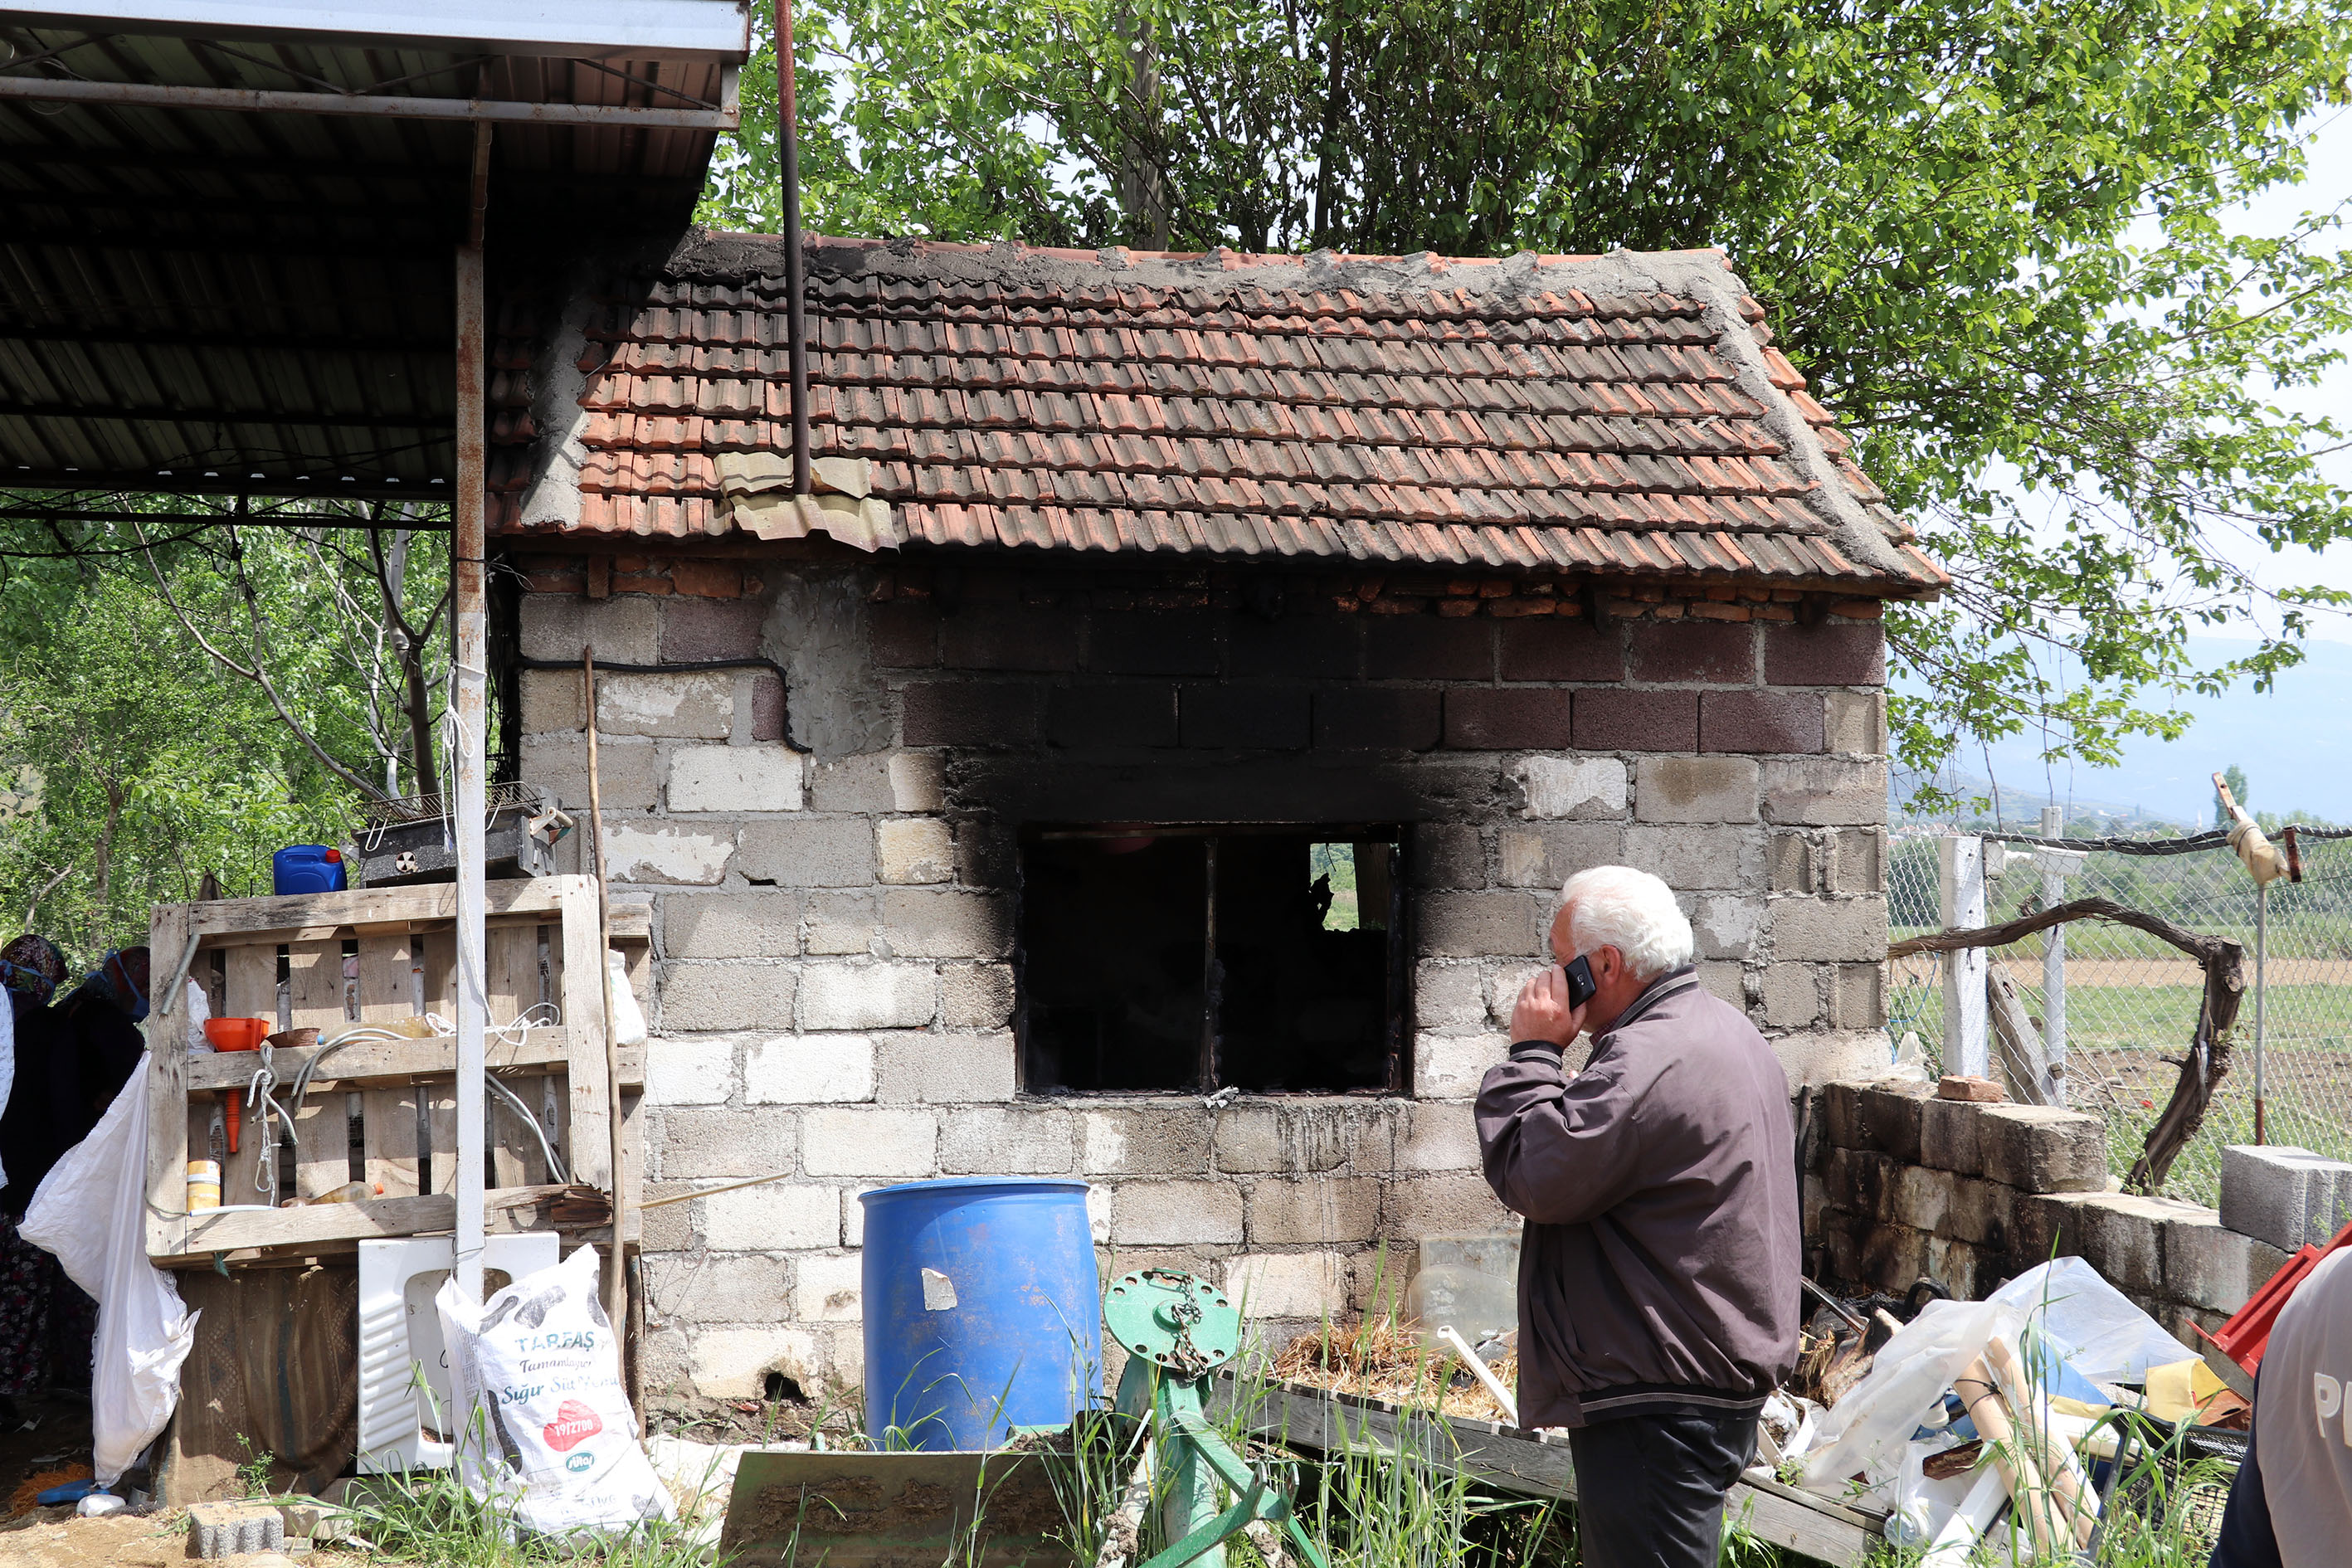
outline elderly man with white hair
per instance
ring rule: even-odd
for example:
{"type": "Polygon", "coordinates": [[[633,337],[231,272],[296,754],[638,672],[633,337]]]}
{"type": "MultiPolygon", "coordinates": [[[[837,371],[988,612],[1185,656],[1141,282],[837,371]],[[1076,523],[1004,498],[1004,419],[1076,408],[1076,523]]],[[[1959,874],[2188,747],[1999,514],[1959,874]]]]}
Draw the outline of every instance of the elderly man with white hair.
{"type": "Polygon", "coordinates": [[[1519,1279],[1519,1413],[1526,1426],[1569,1427],[1579,1495],[1581,1559],[1588,1568],[1714,1568],[1727,1490],[1753,1458],[1760,1405],[1795,1364],[1800,1321],[1801,1224],[1789,1088],[1772,1051],[1744,1015],[1697,983],[1690,926],[1664,881],[1634,868],[1604,865],[1570,878],[1549,939],[1558,963],[1527,983],[1514,1008],[1510,1060],[1487,1073],[1475,1108],[1486,1177],[1499,1198],[1526,1220],[1519,1279]],[[1580,957],[1590,968],[1591,994],[1578,1003],[1565,968],[1580,957]],[[1564,1065],[1563,1054],[1588,1030],[1593,1048],[1579,1071],[1564,1065]]]}

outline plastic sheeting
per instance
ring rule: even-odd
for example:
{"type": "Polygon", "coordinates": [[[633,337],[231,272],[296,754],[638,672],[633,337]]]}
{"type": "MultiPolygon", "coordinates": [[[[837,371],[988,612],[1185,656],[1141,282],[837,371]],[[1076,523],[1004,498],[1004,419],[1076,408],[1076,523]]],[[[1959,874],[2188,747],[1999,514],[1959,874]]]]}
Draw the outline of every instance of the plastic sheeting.
{"type": "Polygon", "coordinates": [[[136,1070],[90,1134],[61,1157],[39,1186],[19,1227],[21,1235],[57,1256],[68,1275],[100,1304],[92,1371],[93,1470],[100,1484],[110,1487],[167,1424],[179,1399],[179,1369],[193,1344],[195,1315],[187,1311],[172,1279],[148,1261],[143,1221],[148,1126],[147,1074],[136,1070]]]}
{"type": "Polygon", "coordinates": [[[2148,1368],[2179,1361],[2194,1354],[2078,1257],[2063,1257],[2024,1272],[1987,1299],[2027,1313],[2075,1372],[2097,1384],[2144,1384],[2148,1368]]]}

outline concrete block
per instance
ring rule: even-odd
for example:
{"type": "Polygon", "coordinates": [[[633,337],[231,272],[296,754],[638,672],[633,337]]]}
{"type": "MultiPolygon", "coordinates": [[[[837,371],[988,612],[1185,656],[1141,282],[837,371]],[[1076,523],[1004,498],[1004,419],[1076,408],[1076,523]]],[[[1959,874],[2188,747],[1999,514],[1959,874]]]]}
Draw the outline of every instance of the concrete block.
{"type": "Polygon", "coordinates": [[[1241,1243],[1244,1238],[1244,1199],[1238,1183],[1220,1180],[1171,1180],[1128,1183],[1118,1186],[1114,1197],[1111,1227],[1112,1240],[1121,1246],[1194,1246],[1241,1243]]]}
{"type": "Polygon", "coordinates": [[[1079,1115],[1079,1143],[1082,1170],[1089,1175],[1198,1175],[1207,1172],[1215,1114],[1202,1110],[1196,1100],[1165,1108],[1087,1110],[1079,1115]]]}
{"type": "Polygon", "coordinates": [[[1498,835],[1499,880],[1504,887],[1540,889],[1555,894],[1571,874],[1591,866],[1625,861],[1624,830],[1612,822],[1591,822],[1502,827],[1498,835]]]}
{"type": "Polygon", "coordinates": [[[1411,885],[1428,888],[1477,889],[1487,886],[1486,857],[1480,830],[1473,826],[1458,824],[1431,824],[1416,826],[1411,837],[1408,862],[1411,885]]]}
{"type": "Polygon", "coordinates": [[[648,1314],[661,1320],[702,1324],[779,1321],[789,1316],[788,1265],[781,1258],[758,1253],[708,1253],[698,1256],[647,1256],[645,1268],[648,1314]]]}
{"type": "Polygon", "coordinates": [[[813,1030],[858,1030],[919,1027],[929,1024],[937,1013],[938,974],[931,965],[921,963],[807,963],[801,972],[800,1026],[813,1030]]]}
{"type": "Polygon", "coordinates": [[[668,894],[662,906],[664,955],[672,959],[790,958],[798,952],[802,901],[796,893],[774,889],[668,894]]]}
{"type": "Polygon", "coordinates": [[[2101,1192],[2089,1194],[2072,1210],[2076,1218],[2076,1250],[2110,1282],[2126,1292],[2162,1293],[2166,1287],[2159,1228],[2200,1207],[2175,1200],[2101,1192]]]}
{"type": "Polygon", "coordinates": [[[715,1399],[758,1399],[765,1396],[767,1376],[771,1372],[782,1373],[807,1387],[815,1385],[820,1369],[818,1338],[808,1329],[772,1325],[699,1328],[691,1337],[695,1390],[701,1397],[715,1399]]]}
{"type": "Polygon", "coordinates": [[[532,593],[522,595],[520,609],[520,654],[526,658],[557,660],[578,664],[585,648],[593,648],[598,663],[659,663],[658,600],[647,595],[627,595],[596,601],[575,595],[532,593]]]}
{"type": "Polygon", "coordinates": [[[945,760],[936,753],[896,752],[887,754],[887,781],[890,796],[890,809],[902,813],[932,813],[943,809],[945,802],[945,760]]]}
{"type": "Polygon", "coordinates": [[[1921,1158],[1924,1116],[1927,1095],[1923,1085],[1864,1084],[1857,1089],[1858,1128],[1864,1140],[1861,1146],[1875,1148],[1906,1163],[1916,1163],[1921,1158]]]}
{"type": "Polygon", "coordinates": [[[1854,1078],[1885,1068],[1887,1059],[1887,1043],[1884,1031],[1848,1031],[1819,1028],[1779,1034],[1768,1037],[1793,1094],[1801,1087],[1854,1078]]]}
{"type": "MultiPolygon", "coordinates": [[[[880,895],[882,931],[893,952],[901,956],[999,960],[1010,955],[1013,938],[1013,902],[1010,894],[892,887],[880,895]]],[[[896,824],[887,823],[880,826],[885,831],[896,824]]]]}
{"type": "Polygon", "coordinates": [[[1071,1173],[1076,1163],[1076,1121],[1068,1111],[1055,1106],[963,1106],[944,1112],[940,1148],[940,1170],[948,1174],[1062,1174],[1071,1173]]]}
{"type": "Polygon", "coordinates": [[[1331,1242],[1367,1243],[1378,1230],[1381,1196],[1378,1179],[1365,1176],[1323,1176],[1299,1180],[1262,1180],[1252,1184],[1247,1199],[1248,1237],[1252,1245],[1260,1247],[1331,1242]]]}
{"type": "Polygon", "coordinates": [[[750,880],[790,887],[865,887],[875,881],[875,826],[862,817],[803,819],[751,825],[742,830],[739,868],[750,880]]]}
{"type": "Polygon", "coordinates": [[[1272,1104],[1231,1106],[1216,1114],[1212,1145],[1219,1172],[1230,1173],[1277,1173],[1289,1167],[1283,1112],[1272,1104]]]}
{"type": "Polygon", "coordinates": [[[1692,824],[1758,822],[1759,763],[1751,758],[1723,756],[1652,756],[1640,758],[1635,779],[1635,817],[1641,822],[1692,824]]]}
{"type": "Polygon", "coordinates": [[[1009,964],[946,965],[940,969],[942,1022],[950,1028],[999,1029],[1009,1024],[1013,1003],[1013,981],[1009,964]]]}
{"type": "Polygon", "coordinates": [[[1517,999],[1531,980],[1551,965],[1549,960],[1526,959],[1485,966],[1487,1031],[1507,1035],[1517,999]]]}
{"type": "Polygon", "coordinates": [[[1018,885],[1020,861],[1017,837],[1004,825],[997,822],[964,820],[957,824],[955,837],[957,879],[964,886],[973,888],[1013,889],[1018,885]]]}
{"type": "Polygon", "coordinates": [[[674,961],[662,966],[661,1018],[665,1030],[713,1031],[792,1026],[796,977],[793,965],[776,963],[720,963],[674,961]]]}
{"type": "Polygon", "coordinates": [[[646,1101],[654,1106],[724,1103],[734,1089],[735,1041],[730,1040],[688,1040],[656,1037],[647,1042],[646,1101]]]}
{"type": "Polygon", "coordinates": [[[736,834],[731,829],[678,827],[663,823],[608,821],[603,840],[609,877],[614,882],[688,885],[711,885],[720,882],[736,850],[736,834]]]}
{"type": "Polygon", "coordinates": [[[902,753],[873,752],[814,762],[809,770],[809,802],[812,809],[822,812],[884,814],[898,810],[887,774],[890,757],[902,753]]]}
{"type": "Polygon", "coordinates": [[[1577,758],[1538,755],[1525,758],[1512,769],[1511,776],[1521,785],[1527,816],[1533,818],[1597,818],[1623,816],[1628,803],[1627,771],[1622,760],[1604,757],[1577,758]]]}
{"type": "Polygon", "coordinates": [[[874,1098],[876,1086],[875,1047],[862,1035],[786,1035],[757,1043],[747,1050],[743,1071],[746,1102],[753,1104],[802,1104],[865,1101],[874,1098]]]}
{"type": "Polygon", "coordinates": [[[1828,835],[1830,879],[1830,890],[1843,894],[1883,894],[1885,890],[1885,829],[1873,827],[1840,829],[1828,835]]]}
{"type": "Polygon", "coordinates": [[[810,1110],[803,1116],[803,1168],[812,1175],[928,1178],[938,1173],[938,1121],[929,1110],[859,1106],[810,1110]]]}
{"type": "Polygon", "coordinates": [[[1921,1130],[1920,1162],[1936,1168],[1970,1174],[1982,1173],[1982,1140],[1979,1130],[1983,1106],[1969,1102],[1930,1098],[1920,1100],[1921,1130]]]}
{"type": "Polygon", "coordinates": [[[793,1316],[803,1322],[854,1322],[862,1321],[862,1258],[856,1254],[841,1255],[803,1255],[794,1260],[793,1316]]]}
{"type": "Polygon", "coordinates": [[[2233,1145],[2223,1148],[2220,1214],[2224,1226],[2290,1252],[2306,1244],[2325,1244],[2343,1224],[2338,1211],[2352,1200],[2352,1166],[2292,1145],[2233,1145]]]}
{"type": "Polygon", "coordinates": [[[2227,1315],[2235,1312],[2291,1258],[2292,1254],[2269,1243],[2230,1228],[2217,1212],[2200,1207],[2166,1217],[2159,1226],[2165,1293],[2194,1307],[2227,1315]]]}
{"type": "Polygon", "coordinates": [[[1885,761],[1834,758],[1772,759],[1763,763],[1761,778],[1765,817],[1780,825],[1859,826],[1884,824],[1886,812],[1886,780],[1885,761]]]}
{"type": "Polygon", "coordinates": [[[1251,1321],[1267,1319],[1335,1319],[1348,1310],[1348,1266],[1341,1253],[1323,1252],[1243,1255],[1228,1260],[1225,1267],[1225,1291],[1251,1321]]]}
{"type": "Polygon", "coordinates": [[[1552,911],[1548,904],[1523,892],[1433,892],[1420,899],[1416,931],[1422,955],[1428,957],[1519,956],[1538,953],[1552,911]]]}
{"type": "Polygon", "coordinates": [[[1765,879],[1765,838],[1760,829],[1731,826],[1635,826],[1624,829],[1622,862],[1654,873],[1678,891],[1736,889],[1752,892],[1765,879]]]}
{"type": "Polygon", "coordinates": [[[1832,1208],[1822,1217],[1823,1243],[1833,1279],[1872,1289],[1900,1293],[1908,1290],[1929,1268],[1929,1236],[1908,1226],[1832,1208]]]}
{"type": "Polygon", "coordinates": [[[1809,838],[1801,833],[1775,832],[1769,836],[1769,885],[1772,893],[1812,894],[1822,890],[1813,867],[1813,847],[1809,838]]]}
{"type": "Polygon", "coordinates": [[[1853,963],[1835,965],[1832,971],[1830,1018],[1834,1028],[1859,1030],[1883,1029],[1886,1020],[1884,997],[1885,969],[1881,963],[1853,963]]]}
{"type": "Polygon", "coordinates": [[[683,747],[670,753],[667,801],[672,813],[726,812],[790,812],[803,809],[803,758],[782,745],[702,745],[683,747]]]}
{"type": "Polygon", "coordinates": [[[1460,963],[1423,963],[1416,966],[1412,997],[1416,1028],[1429,1032],[1461,1033],[1483,1027],[1486,1016],[1483,973],[1474,964],[1460,963]]]}
{"type": "MultiPolygon", "coordinates": [[[[661,772],[657,745],[647,740],[600,739],[598,773],[602,809],[608,814],[652,812],[658,804],[661,772]]],[[[523,780],[551,791],[566,808],[583,817],[588,797],[585,738],[582,734],[560,732],[543,735],[525,735],[520,743],[520,768],[523,780]]]]}
{"type": "Polygon", "coordinates": [[[1833,900],[1782,897],[1769,901],[1773,956],[1781,960],[1876,963],[1884,958],[1886,947],[1886,907],[1883,899],[1870,898],[1833,900]]]}
{"type": "Polygon", "coordinates": [[[894,884],[928,884],[950,881],[955,873],[955,849],[952,832],[948,824],[935,818],[913,817],[887,819],[874,824],[874,832],[879,856],[880,881],[894,884]]]}
{"type": "Polygon", "coordinates": [[[1468,1107],[1435,1105],[1412,1107],[1396,1139],[1394,1167],[1401,1173],[1476,1170],[1482,1167],[1482,1155],[1475,1120],[1468,1107]]]}
{"type": "Polygon", "coordinates": [[[712,1194],[690,1205],[701,1209],[700,1230],[704,1246],[715,1251],[775,1251],[808,1247],[829,1247],[840,1245],[841,1216],[838,1198],[831,1187],[804,1183],[779,1182],[712,1194]]]}
{"type": "Polygon", "coordinates": [[[812,955],[892,955],[888,941],[883,932],[878,894],[871,889],[850,891],[823,890],[807,893],[801,935],[806,952],[812,955]]]}
{"type": "Polygon", "coordinates": [[[1774,1027],[1806,1027],[1813,1024],[1821,1015],[1819,974],[1814,965],[1778,963],[1764,969],[1762,993],[1766,1025],[1774,1027]]]}
{"type": "Polygon", "coordinates": [[[757,1176],[791,1168],[795,1155],[797,1127],[791,1116],[726,1109],[670,1108],[658,1113],[656,1171],[661,1180],[672,1181],[757,1176]]]}
{"type": "Polygon", "coordinates": [[[1826,747],[1831,752],[1883,755],[1889,751],[1884,693],[1827,692],[1825,712],[1826,747]]]}
{"type": "Polygon", "coordinates": [[[699,673],[600,675],[597,684],[598,721],[603,733],[692,739],[725,740],[730,732],[734,710],[732,679],[727,671],[699,673]]]}
{"type": "Polygon", "coordinates": [[[1517,1225],[1517,1218],[1497,1200],[1479,1173],[1464,1172],[1399,1177],[1388,1182],[1380,1235],[1383,1237],[1410,1242],[1430,1233],[1495,1230],[1517,1225]]]}
{"type": "Polygon", "coordinates": [[[2105,1191],[2107,1181],[2107,1152],[2105,1123],[2097,1117],[2054,1108],[2001,1103],[1979,1107],[1979,1171],[1988,1178],[2029,1193],[2105,1191]]]}
{"type": "Polygon", "coordinates": [[[875,1037],[877,1053],[877,1099],[884,1103],[971,1104],[1012,1100],[1017,1092],[1016,1045],[1009,1031],[981,1034],[886,1034],[875,1037]]]}
{"type": "Polygon", "coordinates": [[[1928,1278],[1944,1287],[1957,1300],[1979,1300],[1992,1290],[2010,1271],[2005,1255],[1999,1250],[1973,1244],[1959,1238],[1931,1235],[1927,1237],[1925,1271],[1928,1278]]]}
{"type": "Polygon", "coordinates": [[[1831,1206],[1879,1221],[1895,1220],[1903,1172],[1907,1169],[1882,1153],[1833,1147],[1828,1151],[1822,1177],[1831,1206]]]}
{"type": "Polygon", "coordinates": [[[1754,956],[1766,911],[1760,901],[1748,894],[1706,894],[1683,896],[1700,958],[1740,961],[1754,956]]]}
{"type": "Polygon", "coordinates": [[[1413,1061],[1414,1093],[1419,1100],[1460,1100],[1474,1098],[1486,1071],[1508,1057],[1510,1042],[1504,1035],[1485,1035],[1469,1037],[1416,1037],[1413,1061]]]}
{"type": "Polygon", "coordinates": [[[1749,1005],[1748,977],[1744,964],[1737,961],[1701,961],[1695,965],[1696,977],[1703,988],[1734,1007],[1745,1011],[1749,1005]]]}

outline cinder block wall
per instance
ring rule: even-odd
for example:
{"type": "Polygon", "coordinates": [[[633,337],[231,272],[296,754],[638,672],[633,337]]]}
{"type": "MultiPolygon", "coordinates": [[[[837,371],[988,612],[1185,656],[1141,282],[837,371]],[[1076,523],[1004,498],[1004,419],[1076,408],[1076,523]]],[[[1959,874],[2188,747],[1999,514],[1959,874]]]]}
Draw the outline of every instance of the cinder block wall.
{"type": "Polygon", "coordinates": [[[1814,1096],[1805,1203],[1807,1237],[1828,1276],[1858,1288],[1904,1292],[1924,1275],[1962,1299],[1982,1299],[2008,1279],[2055,1256],[2078,1256],[2193,1349],[2192,1321],[2215,1330],[2288,1259],[2285,1251],[2226,1227],[2217,1211],[2190,1203],[2111,1191],[2105,1126],[2096,1116],[2037,1107],[1944,1100],[1922,1084],[1857,1081],[1828,1084],[1814,1096]]]}
{"type": "MultiPolygon", "coordinates": [[[[961,1173],[1067,1173],[1089,1180],[1103,1260],[1203,1268],[1244,1292],[1275,1342],[1410,1274],[1417,1236],[1511,1223],[1479,1178],[1468,1098],[1507,1046],[1507,1013],[1569,871],[1612,859],[1652,867],[1685,895],[1710,986],[1748,1009],[1800,1085],[1883,1061],[1885,731],[1878,605],[1717,589],[1598,599],[1573,583],[827,560],[810,551],[748,556],[525,557],[520,648],[526,658],[656,664],[763,655],[784,669],[612,676],[600,699],[603,790],[614,877],[654,902],[648,1190],[659,1195],[787,1169],[793,1179],[648,1212],[649,1386],[707,1398],[758,1395],[768,1373],[858,1382],[860,1192],[895,1180],[961,1173]],[[1018,826],[1028,820],[1410,821],[1409,911],[1414,949],[1411,1098],[1263,1097],[1209,1110],[1193,1097],[1024,1097],[1012,1030],[1018,826]]],[[[521,771],[575,805],[586,798],[577,676],[520,676],[521,771]]]]}

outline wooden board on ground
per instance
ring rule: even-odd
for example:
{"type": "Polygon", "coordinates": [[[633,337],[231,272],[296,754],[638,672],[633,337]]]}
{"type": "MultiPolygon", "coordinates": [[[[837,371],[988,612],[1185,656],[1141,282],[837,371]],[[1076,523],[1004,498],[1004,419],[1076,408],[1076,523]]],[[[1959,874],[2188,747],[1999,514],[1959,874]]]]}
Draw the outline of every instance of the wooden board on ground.
{"type": "Polygon", "coordinates": [[[187,1273],[178,1280],[184,1302],[198,1314],[194,1348],[181,1367],[181,1401],[159,1450],[154,1477],[156,1495],[168,1507],[244,1497],[236,1468],[266,1453],[277,1461],[270,1479],[273,1490],[317,1491],[329,1484],[348,1462],[356,1438],[358,1280],[355,1265],[248,1268],[226,1277],[207,1270],[187,1273]]]}
{"type": "MultiPolygon", "coordinates": [[[[1242,1385],[1229,1373],[1218,1375],[1212,1407],[1221,1420],[1238,1408],[1246,1409],[1248,1428],[1264,1439],[1328,1452],[1366,1443],[1388,1447],[1407,1442],[1435,1462],[1460,1465],[1502,1491],[1573,1501],[1576,1495],[1568,1440],[1486,1422],[1436,1416],[1379,1401],[1289,1383],[1242,1385]]],[[[1733,1486],[1728,1510],[1760,1539],[1842,1568],[1857,1568],[1883,1536],[1884,1518],[1781,1485],[1753,1470],[1733,1486]]]]}
{"type": "Polygon", "coordinates": [[[822,1562],[829,1568],[937,1568],[943,1563],[983,1568],[1072,1568],[1073,1555],[1058,1538],[1068,1526],[1045,1458],[1035,1454],[838,1452],[783,1453],[754,1450],[741,1456],[722,1528],[718,1556],[737,1568],[782,1568],[794,1563],[822,1562]]]}

